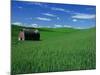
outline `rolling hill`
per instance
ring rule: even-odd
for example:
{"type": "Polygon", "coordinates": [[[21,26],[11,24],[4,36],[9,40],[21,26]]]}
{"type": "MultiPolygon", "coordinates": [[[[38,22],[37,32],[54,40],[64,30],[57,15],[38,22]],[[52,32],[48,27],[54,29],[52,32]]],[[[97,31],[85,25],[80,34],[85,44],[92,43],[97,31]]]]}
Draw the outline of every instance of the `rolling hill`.
{"type": "Polygon", "coordinates": [[[11,29],[12,35],[11,33],[12,38],[11,47],[12,50],[11,51],[12,58],[11,63],[12,61],[11,68],[12,74],[18,74],[29,73],[48,72],[63,71],[78,70],[95,69],[96,67],[96,28],[84,29],[78,30],[80,29],[64,28],[38,28],[39,32],[40,30],[41,37],[41,41],[18,41],[18,34],[20,30],[21,29],[26,27],[24,27],[16,26],[12,25],[12,31],[11,29]]]}

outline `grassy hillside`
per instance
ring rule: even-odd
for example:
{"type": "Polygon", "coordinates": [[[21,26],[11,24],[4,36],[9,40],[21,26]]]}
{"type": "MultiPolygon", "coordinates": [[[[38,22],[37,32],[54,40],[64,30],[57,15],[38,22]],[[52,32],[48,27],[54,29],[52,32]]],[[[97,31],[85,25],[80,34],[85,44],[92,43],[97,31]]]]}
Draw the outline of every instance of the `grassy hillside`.
{"type": "Polygon", "coordinates": [[[96,42],[95,37],[96,33],[94,32],[96,31],[95,28],[88,29],[82,30],[73,29],[69,28],[39,28],[41,35],[41,41],[18,41],[18,36],[19,30],[23,27],[16,26],[12,26],[12,61],[11,68],[12,74],[27,73],[47,72],[62,71],[77,70],[94,69],[95,69],[96,62],[96,58],[95,56],[96,50],[95,46],[96,42]]]}

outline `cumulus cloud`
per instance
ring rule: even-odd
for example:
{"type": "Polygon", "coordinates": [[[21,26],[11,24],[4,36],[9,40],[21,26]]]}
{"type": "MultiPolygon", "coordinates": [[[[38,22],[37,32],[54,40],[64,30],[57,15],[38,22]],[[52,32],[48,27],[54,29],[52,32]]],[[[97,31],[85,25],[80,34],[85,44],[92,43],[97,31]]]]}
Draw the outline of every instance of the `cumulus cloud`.
{"type": "Polygon", "coordinates": [[[94,14],[88,14],[76,13],[76,14],[72,16],[72,18],[81,19],[93,19],[97,16],[94,14]]]}
{"type": "Polygon", "coordinates": [[[35,18],[38,20],[48,21],[52,21],[51,20],[50,18],[40,17],[35,18]]]}
{"type": "Polygon", "coordinates": [[[38,24],[31,24],[32,27],[38,27],[38,24]]]}

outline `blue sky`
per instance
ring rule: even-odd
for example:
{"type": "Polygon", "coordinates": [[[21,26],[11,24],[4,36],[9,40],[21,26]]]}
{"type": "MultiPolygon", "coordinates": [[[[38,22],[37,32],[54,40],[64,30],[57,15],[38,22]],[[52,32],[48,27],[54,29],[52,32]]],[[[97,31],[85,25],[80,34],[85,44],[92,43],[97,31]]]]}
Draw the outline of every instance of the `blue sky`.
{"type": "Polygon", "coordinates": [[[81,29],[86,28],[95,27],[96,23],[96,8],[95,6],[81,5],[65,4],[50,3],[36,2],[15,1],[13,0],[11,4],[11,23],[14,24],[25,26],[38,27],[55,27],[53,28],[62,27],[68,27],[79,28],[83,28],[81,29]]]}

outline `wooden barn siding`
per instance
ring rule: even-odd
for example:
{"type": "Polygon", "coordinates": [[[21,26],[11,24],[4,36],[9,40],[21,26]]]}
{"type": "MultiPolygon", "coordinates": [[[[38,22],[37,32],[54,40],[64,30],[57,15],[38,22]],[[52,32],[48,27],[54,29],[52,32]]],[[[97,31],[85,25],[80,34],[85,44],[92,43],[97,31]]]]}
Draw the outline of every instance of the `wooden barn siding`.
{"type": "Polygon", "coordinates": [[[24,31],[25,40],[40,40],[40,33],[36,33],[31,31],[24,31]]]}

